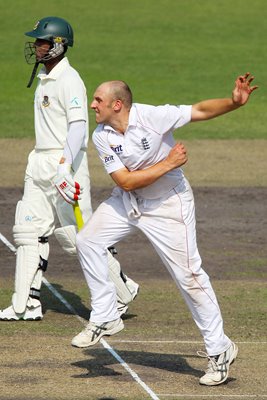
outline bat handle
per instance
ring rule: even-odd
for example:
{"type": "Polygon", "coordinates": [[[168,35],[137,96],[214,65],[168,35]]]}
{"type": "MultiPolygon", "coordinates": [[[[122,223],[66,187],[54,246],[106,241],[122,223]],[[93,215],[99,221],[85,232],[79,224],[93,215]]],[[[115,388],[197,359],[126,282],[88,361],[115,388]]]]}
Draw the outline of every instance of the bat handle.
{"type": "Polygon", "coordinates": [[[75,217],[78,230],[79,231],[81,230],[84,224],[83,221],[83,219],[82,214],[78,203],[77,200],[73,206],[73,209],[75,217]]]}

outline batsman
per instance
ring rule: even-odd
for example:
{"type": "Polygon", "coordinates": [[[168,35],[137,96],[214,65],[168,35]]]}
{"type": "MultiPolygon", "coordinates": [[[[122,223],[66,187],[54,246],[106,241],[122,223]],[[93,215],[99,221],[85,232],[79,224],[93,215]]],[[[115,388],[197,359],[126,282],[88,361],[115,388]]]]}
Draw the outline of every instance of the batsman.
{"type": "MultiPolygon", "coordinates": [[[[90,178],[87,159],[88,133],[88,112],[86,88],[79,74],[70,64],[66,55],[68,48],[74,46],[74,36],[72,26],[65,20],[58,17],[45,17],[38,21],[32,30],[24,33],[35,41],[25,43],[25,58],[28,64],[34,65],[28,85],[30,88],[41,63],[42,67],[38,74],[38,83],[34,98],[35,147],[29,155],[24,180],[24,193],[16,208],[15,223],[13,228],[14,240],[17,247],[16,259],[15,288],[11,305],[0,312],[0,320],[39,320],[43,318],[40,294],[43,273],[47,270],[49,251],[49,237],[54,233],[59,242],[67,253],[76,255],[76,223],[73,206],[77,212],[77,200],[79,200],[82,220],[86,223],[91,216],[90,178]]],[[[114,283],[116,288],[119,314],[127,312],[128,304],[137,296],[139,285],[123,274],[119,263],[113,256],[114,249],[110,248],[107,254],[110,278],[114,283]]]]}

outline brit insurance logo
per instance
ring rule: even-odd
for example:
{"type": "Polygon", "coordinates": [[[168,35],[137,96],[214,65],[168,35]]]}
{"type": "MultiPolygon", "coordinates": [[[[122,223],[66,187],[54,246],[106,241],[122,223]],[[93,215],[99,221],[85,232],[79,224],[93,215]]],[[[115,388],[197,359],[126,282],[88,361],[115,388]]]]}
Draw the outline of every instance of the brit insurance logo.
{"type": "Polygon", "coordinates": [[[115,153],[116,154],[118,155],[122,153],[123,151],[122,145],[121,144],[119,145],[110,145],[110,147],[115,153]]]}
{"type": "Polygon", "coordinates": [[[113,155],[103,155],[102,158],[103,161],[106,166],[107,166],[115,162],[114,157],[113,155]]]}

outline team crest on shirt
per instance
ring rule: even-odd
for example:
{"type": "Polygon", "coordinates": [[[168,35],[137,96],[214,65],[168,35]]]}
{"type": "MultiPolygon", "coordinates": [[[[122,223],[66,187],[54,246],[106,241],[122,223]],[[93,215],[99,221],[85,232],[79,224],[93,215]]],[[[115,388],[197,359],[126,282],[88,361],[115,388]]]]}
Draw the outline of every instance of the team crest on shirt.
{"type": "Polygon", "coordinates": [[[122,153],[123,151],[122,145],[121,144],[119,145],[110,145],[110,147],[117,155],[122,153]]]}
{"type": "Polygon", "coordinates": [[[141,140],[141,144],[144,150],[149,150],[150,148],[150,146],[148,141],[144,136],[141,140]]]}
{"type": "Polygon", "coordinates": [[[43,107],[48,107],[50,105],[49,98],[48,96],[44,96],[42,103],[43,107]]]}

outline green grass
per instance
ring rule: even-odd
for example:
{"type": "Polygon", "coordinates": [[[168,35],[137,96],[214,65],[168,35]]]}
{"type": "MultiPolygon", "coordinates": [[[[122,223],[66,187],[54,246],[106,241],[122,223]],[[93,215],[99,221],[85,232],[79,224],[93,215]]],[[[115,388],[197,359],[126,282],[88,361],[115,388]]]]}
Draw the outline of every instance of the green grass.
{"type": "MultiPolygon", "coordinates": [[[[0,59],[2,80],[0,97],[1,127],[0,137],[33,137],[33,100],[34,86],[30,89],[25,88],[33,68],[24,61],[23,53],[24,43],[27,39],[24,35],[25,31],[32,29],[36,20],[47,15],[61,16],[69,20],[75,31],[75,45],[68,53],[71,62],[79,71],[87,86],[89,102],[96,86],[103,81],[113,79],[122,79],[127,81],[132,88],[134,95],[134,101],[155,104],[169,103],[176,104],[190,104],[205,98],[222,97],[230,96],[235,78],[238,74],[250,71],[256,76],[255,82],[261,87],[253,96],[246,108],[213,121],[189,125],[179,132],[181,138],[266,138],[265,125],[266,92],[264,87],[266,78],[266,46],[267,26],[264,16],[267,10],[266,0],[255,0],[252,6],[250,0],[204,0],[200,2],[196,0],[120,0],[95,2],[91,0],[80,0],[74,3],[66,0],[47,0],[44,7],[42,1],[14,0],[7,3],[0,2],[0,19],[3,36],[0,59]]],[[[95,127],[93,114],[90,113],[91,131],[95,127]]]]}

